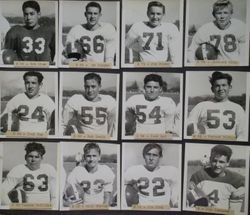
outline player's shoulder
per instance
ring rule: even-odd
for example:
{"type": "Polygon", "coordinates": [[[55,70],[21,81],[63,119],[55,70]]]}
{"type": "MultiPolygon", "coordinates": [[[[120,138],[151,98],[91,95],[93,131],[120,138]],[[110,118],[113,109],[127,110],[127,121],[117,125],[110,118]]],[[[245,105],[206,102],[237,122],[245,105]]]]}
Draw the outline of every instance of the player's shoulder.
{"type": "Polygon", "coordinates": [[[168,103],[168,104],[176,106],[175,102],[174,101],[171,97],[168,97],[160,96],[159,99],[160,102],[168,103]]]}
{"type": "Polygon", "coordinates": [[[228,184],[232,184],[231,185],[237,188],[243,186],[244,186],[245,183],[244,182],[245,180],[243,176],[236,172],[228,170],[225,170],[226,175],[225,179],[227,180],[225,180],[228,184]]]}
{"type": "Polygon", "coordinates": [[[74,175],[78,175],[83,173],[86,174],[88,173],[85,167],[80,165],[73,168],[73,169],[69,174],[69,176],[73,177],[74,175]]]}
{"type": "Polygon", "coordinates": [[[27,168],[24,164],[19,164],[17,165],[11,169],[9,173],[8,174],[9,177],[16,177],[20,176],[26,172],[27,168]]]}
{"type": "Polygon", "coordinates": [[[232,27],[243,26],[245,27],[245,23],[241,20],[234,18],[232,18],[231,21],[231,25],[232,27]]]}
{"type": "Polygon", "coordinates": [[[131,172],[136,173],[137,172],[141,172],[146,169],[145,168],[143,165],[132,165],[134,166],[130,166],[127,170],[127,172],[131,172]]]}
{"type": "Polygon", "coordinates": [[[201,169],[199,166],[200,169],[193,173],[190,180],[194,182],[196,184],[197,184],[205,180],[210,180],[209,174],[207,173],[211,170],[202,167],[201,169]]]}
{"type": "Polygon", "coordinates": [[[174,30],[172,31],[176,31],[177,30],[178,32],[178,29],[176,25],[172,23],[168,22],[162,22],[161,24],[163,28],[169,31],[174,30]]]}
{"type": "Polygon", "coordinates": [[[18,93],[17,95],[13,96],[11,100],[8,102],[13,102],[17,101],[18,102],[22,102],[28,99],[27,98],[27,97],[25,93],[18,93]]]}
{"type": "Polygon", "coordinates": [[[227,106],[228,106],[232,108],[244,111],[244,110],[240,104],[239,106],[239,104],[229,100],[227,102],[227,106]]]}
{"type": "Polygon", "coordinates": [[[198,103],[194,106],[194,109],[206,109],[210,107],[212,107],[210,106],[215,104],[215,102],[211,100],[205,100],[207,101],[202,101],[198,103]]]}
{"type": "Polygon", "coordinates": [[[132,96],[126,101],[129,102],[134,102],[139,103],[145,101],[145,97],[144,94],[137,94],[132,96]]]}
{"type": "Polygon", "coordinates": [[[103,22],[98,23],[100,24],[101,28],[104,28],[106,30],[113,30],[111,31],[115,30],[115,28],[111,23],[103,22]]]}
{"type": "Polygon", "coordinates": [[[198,29],[197,33],[207,33],[207,31],[215,28],[216,30],[217,28],[217,26],[213,23],[215,22],[209,22],[207,23],[206,23],[200,26],[198,29]]]}
{"type": "Polygon", "coordinates": [[[176,173],[178,170],[176,167],[168,165],[162,165],[164,166],[160,166],[160,169],[163,171],[174,173],[176,173]]]}
{"type": "Polygon", "coordinates": [[[113,174],[113,172],[111,168],[112,167],[107,166],[109,165],[103,164],[99,164],[98,167],[98,169],[102,171],[106,174],[110,174],[112,172],[113,174]]]}
{"type": "Polygon", "coordinates": [[[9,33],[16,34],[21,33],[19,32],[25,30],[25,27],[21,25],[16,25],[12,26],[9,30],[9,33]]]}
{"type": "Polygon", "coordinates": [[[84,26],[85,25],[78,24],[76,25],[74,25],[74,26],[70,28],[69,33],[74,33],[72,34],[80,32],[84,30],[88,31],[87,30],[84,26]]]}
{"type": "Polygon", "coordinates": [[[81,94],[75,94],[71,96],[68,101],[73,102],[79,102],[79,100],[86,100],[84,96],[81,94]]]}

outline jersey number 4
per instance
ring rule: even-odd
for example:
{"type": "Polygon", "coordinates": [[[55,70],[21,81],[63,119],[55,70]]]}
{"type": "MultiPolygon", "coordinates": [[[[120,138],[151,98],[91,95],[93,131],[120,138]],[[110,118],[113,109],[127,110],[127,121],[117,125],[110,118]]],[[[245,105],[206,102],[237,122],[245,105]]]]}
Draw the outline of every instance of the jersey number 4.
{"type": "MultiPolygon", "coordinates": [[[[221,122],[220,115],[220,110],[207,110],[207,124],[208,128],[215,129],[219,127],[221,122]]],[[[236,115],[234,111],[230,110],[224,110],[222,114],[227,117],[227,122],[224,122],[222,125],[224,128],[225,129],[229,130],[233,128],[235,125],[236,115]]]]}
{"type": "MultiPolygon", "coordinates": [[[[147,117],[146,113],[142,111],[148,108],[147,107],[146,105],[136,105],[136,111],[137,121],[140,123],[144,123],[146,121],[147,117]]],[[[149,114],[148,113],[148,118],[150,119],[154,119],[154,124],[160,124],[161,122],[160,106],[155,106],[149,114]]]]}
{"type": "Polygon", "coordinates": [[[28,36],[24,37],[22,41],[24,42],[26,47],[23,48],[23,52],[26,53],[30,53],[34,50],[36,54],[42,54],[44,52],[45,46],[45,39],[41,37],[37,38],[34,40],[30,37],[26,37],[28,36]],[[35,45],[35,49],[34,47],[35,45]]]}

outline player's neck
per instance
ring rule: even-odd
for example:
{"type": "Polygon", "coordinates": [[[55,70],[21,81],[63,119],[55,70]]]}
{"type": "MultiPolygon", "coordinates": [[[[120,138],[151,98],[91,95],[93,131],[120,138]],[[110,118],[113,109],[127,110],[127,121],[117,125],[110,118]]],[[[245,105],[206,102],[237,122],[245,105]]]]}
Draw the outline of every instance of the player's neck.
{"type": "Polygon", "coordinates": [[[25,95],[30,99],[35,99],[41,95],[39,93],[34,96],[30,97],[32,96],[29,96],[25,91],[25,95]]]}
{"type": "Polygon", "coordinates": [[[215,20],[214,23],[220,30],[227,30],[225,29],[229,28],[230,24],[231,26],[231,21],[230,21],[224,26],[220,26],[215,20]]]}
{"type": "Polygon", "coordinates": [[[98,23],[94,25],[91,25],[87,23],[82,25],[84,26],[83,27],[88,30],[90,31],[94,31],[98,29],[100,27],[100,23],[99,25],[98,23]]]}
{"type": "Polygon", "coordinates": [[[94,167],[92,168],[87,166],[87,165],[85,166],[86,170],[90,173],[93,173],[97,171],[98,167],[98,165],[97,165],[94,167]]]}
{"type": "Polygon", "coordinates": [[[161,25],[161,23],[158,25],[153,25],[149,22],[146,22],[146,25],[151,28],[156,28],[161,25]]]}
{"type": "Polygon", "coordinates": [[[224,102],[228,101],[228,97],[227,97],[223,99],[219,99],[215,97],[214,100],[216,102],[224,102]]]}
{"type": "Polygon", "coordinates": [[[41,26],[38,24],[36,25],[31,27],[27,26],[26,27],[25,25],[26,29],[31,30],[35,30],[39,28],[41,26]]]}
{"type": "Polygon", "coordinates": [[[90,101],[91,102],[97,102],[101,100],[100,96],[99,95],[97,96],[93,99],[90,99],[86,96],[84,96],[86,100],[90,101]]]}
{"type": "Polygon", "coordinates": [[[40,167],[40,165],[37,165],[31,166],[27,164],[26,163],[26,167],[31,170],[34,171],[38,170],[40,167]]]}
{"type": "Polygon", "coordinates": [[[144,166],[148,171],[152,172],[159,168],[159,166],[157,166],[154,168],[150,168],[145,165],[144,166]]]}

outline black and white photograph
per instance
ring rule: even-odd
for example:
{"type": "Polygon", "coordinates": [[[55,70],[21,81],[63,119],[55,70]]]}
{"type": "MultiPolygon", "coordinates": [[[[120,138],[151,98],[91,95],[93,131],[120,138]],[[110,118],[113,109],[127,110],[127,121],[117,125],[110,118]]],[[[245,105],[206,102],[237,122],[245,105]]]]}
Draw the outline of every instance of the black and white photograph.
{"type": "Polygon", "coordinates": [[[159,143],[135,143],[133,142],[127,143],[122,142],[122,188],[121,205],[122,209],[131,210],[145,210],[180,211],[181,205],[181,144],[159,143]]]}
{"type": "Polygon", "coordinates": [[[59,58],[60,66],[65,67],[109,68],[119,68],[120,56],[119,58],[120,43],[119,39],[120,31],[120,1],[60,1],[59,35],[59,58]]]}
{"type": "Polygon", "coordinates": [[[183,9],[183,0],[161,0],[157,1],[147,0],[129,0],[123,1],[122,34],[122,63],[122,67],[182,67],[182,55],[183,9]]]}
{"type": "Polygon", "coordinates": [[[118,118],[119,83],[119,75],[114,73],[79,72],[68,71],[70,72],[60,72],[61,81],[60,97],[60,103],[59,108],[61,120],[59,121],[62,123],[60,127],[61,128],[60,135],[66,138],[87,139],[108,139],[117,140],[118,118]]]}
{"type": "Polygon", "coordinates": [[[11,1],[3,0],[0,4],[1,11],[0,20],[1,25],[0,29],[1,35],[1,55],[0,66],[9,67],[17,66],[18,67],[57,67],[57,51],[58,25],[57,27],[58,19],[58,1],[35,1],[23,0],[19,1],[15,0],[11,1]]]}
{"type": "Polygon", "coordinates": [[[58,174],[59,176],[58,167],[58,148],[57,150],[58,143],[54,142],[46,142],[27,141],[23,142],[1,142],[0,145],[2,152],[1,156],[3,161],[1,187],[1,202],[0,209],[17,209],[46,210],[58,210],[59,206],[59,187],[58,174]]]}
{"type": "Polygon", "coordinates": [[[182,135],[182,81],[182,73],[166,73],[159,72],[155,73],[143,72],[137,72],[123,72],[123,118],[122,122],[123,138],[128,139],[181,139],[182,135]]]}
{"type": "Polygon", "coordinates": [[[60,210],[93,210],[97,209],[106,210],[120,209],[120,145],[116,144],[91,142],[61,142],[61,182],[60,186],[61,190],[60,205],[60,210]]]}
{"type": "Polygon", "coordinates": [[[216,145],[211,143],[207,144],[201,143],[185,143],[185,169],[184,180],[183,203],[183,210],[221,214],[247,215],[248,214],[249,166],[249,146],[225,145],[221,143],[216,145]]]}
{"type": "Polygon", "coordinates": [[[55,137],[58,133],[58,78],[56,72],[45,72],[35,71],[1,71],[0,81],[1,85],[0,93],[1,99],[0,119],[1,137],[31,137],[38,138],[55,137]]]}
{"type": "Polygon", "coordinates": [[[202,139],[228,141],[248,141],[249,98],[247,90],[247,72],[213,71],[187,71],[186,74],[185,119],[185,138],[190,139],[202,139]]]}
{"type": "Polygon", "coordinates": [[[247,11],[247,0],[208,0],[204,1],[196,0],[187,0],[186,11],[185,59],[185,66],[247,66],[249,58],[249,21],[247,11]]]}

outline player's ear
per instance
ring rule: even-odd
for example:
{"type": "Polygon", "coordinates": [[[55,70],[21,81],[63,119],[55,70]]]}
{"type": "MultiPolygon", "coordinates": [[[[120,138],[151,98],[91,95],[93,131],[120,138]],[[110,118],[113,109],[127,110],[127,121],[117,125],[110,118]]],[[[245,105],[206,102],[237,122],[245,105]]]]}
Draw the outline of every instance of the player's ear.
{"type": "Polygon", "coordinates": [[[40,88],[42,88],[43,84],[43,82],[40,82],[39,85],[40,88]]]}
{"type": "Polygon", "coordinates": [[[232,85],[230,83],[229,89],[231,90],[232,89],[232,85]]]}

